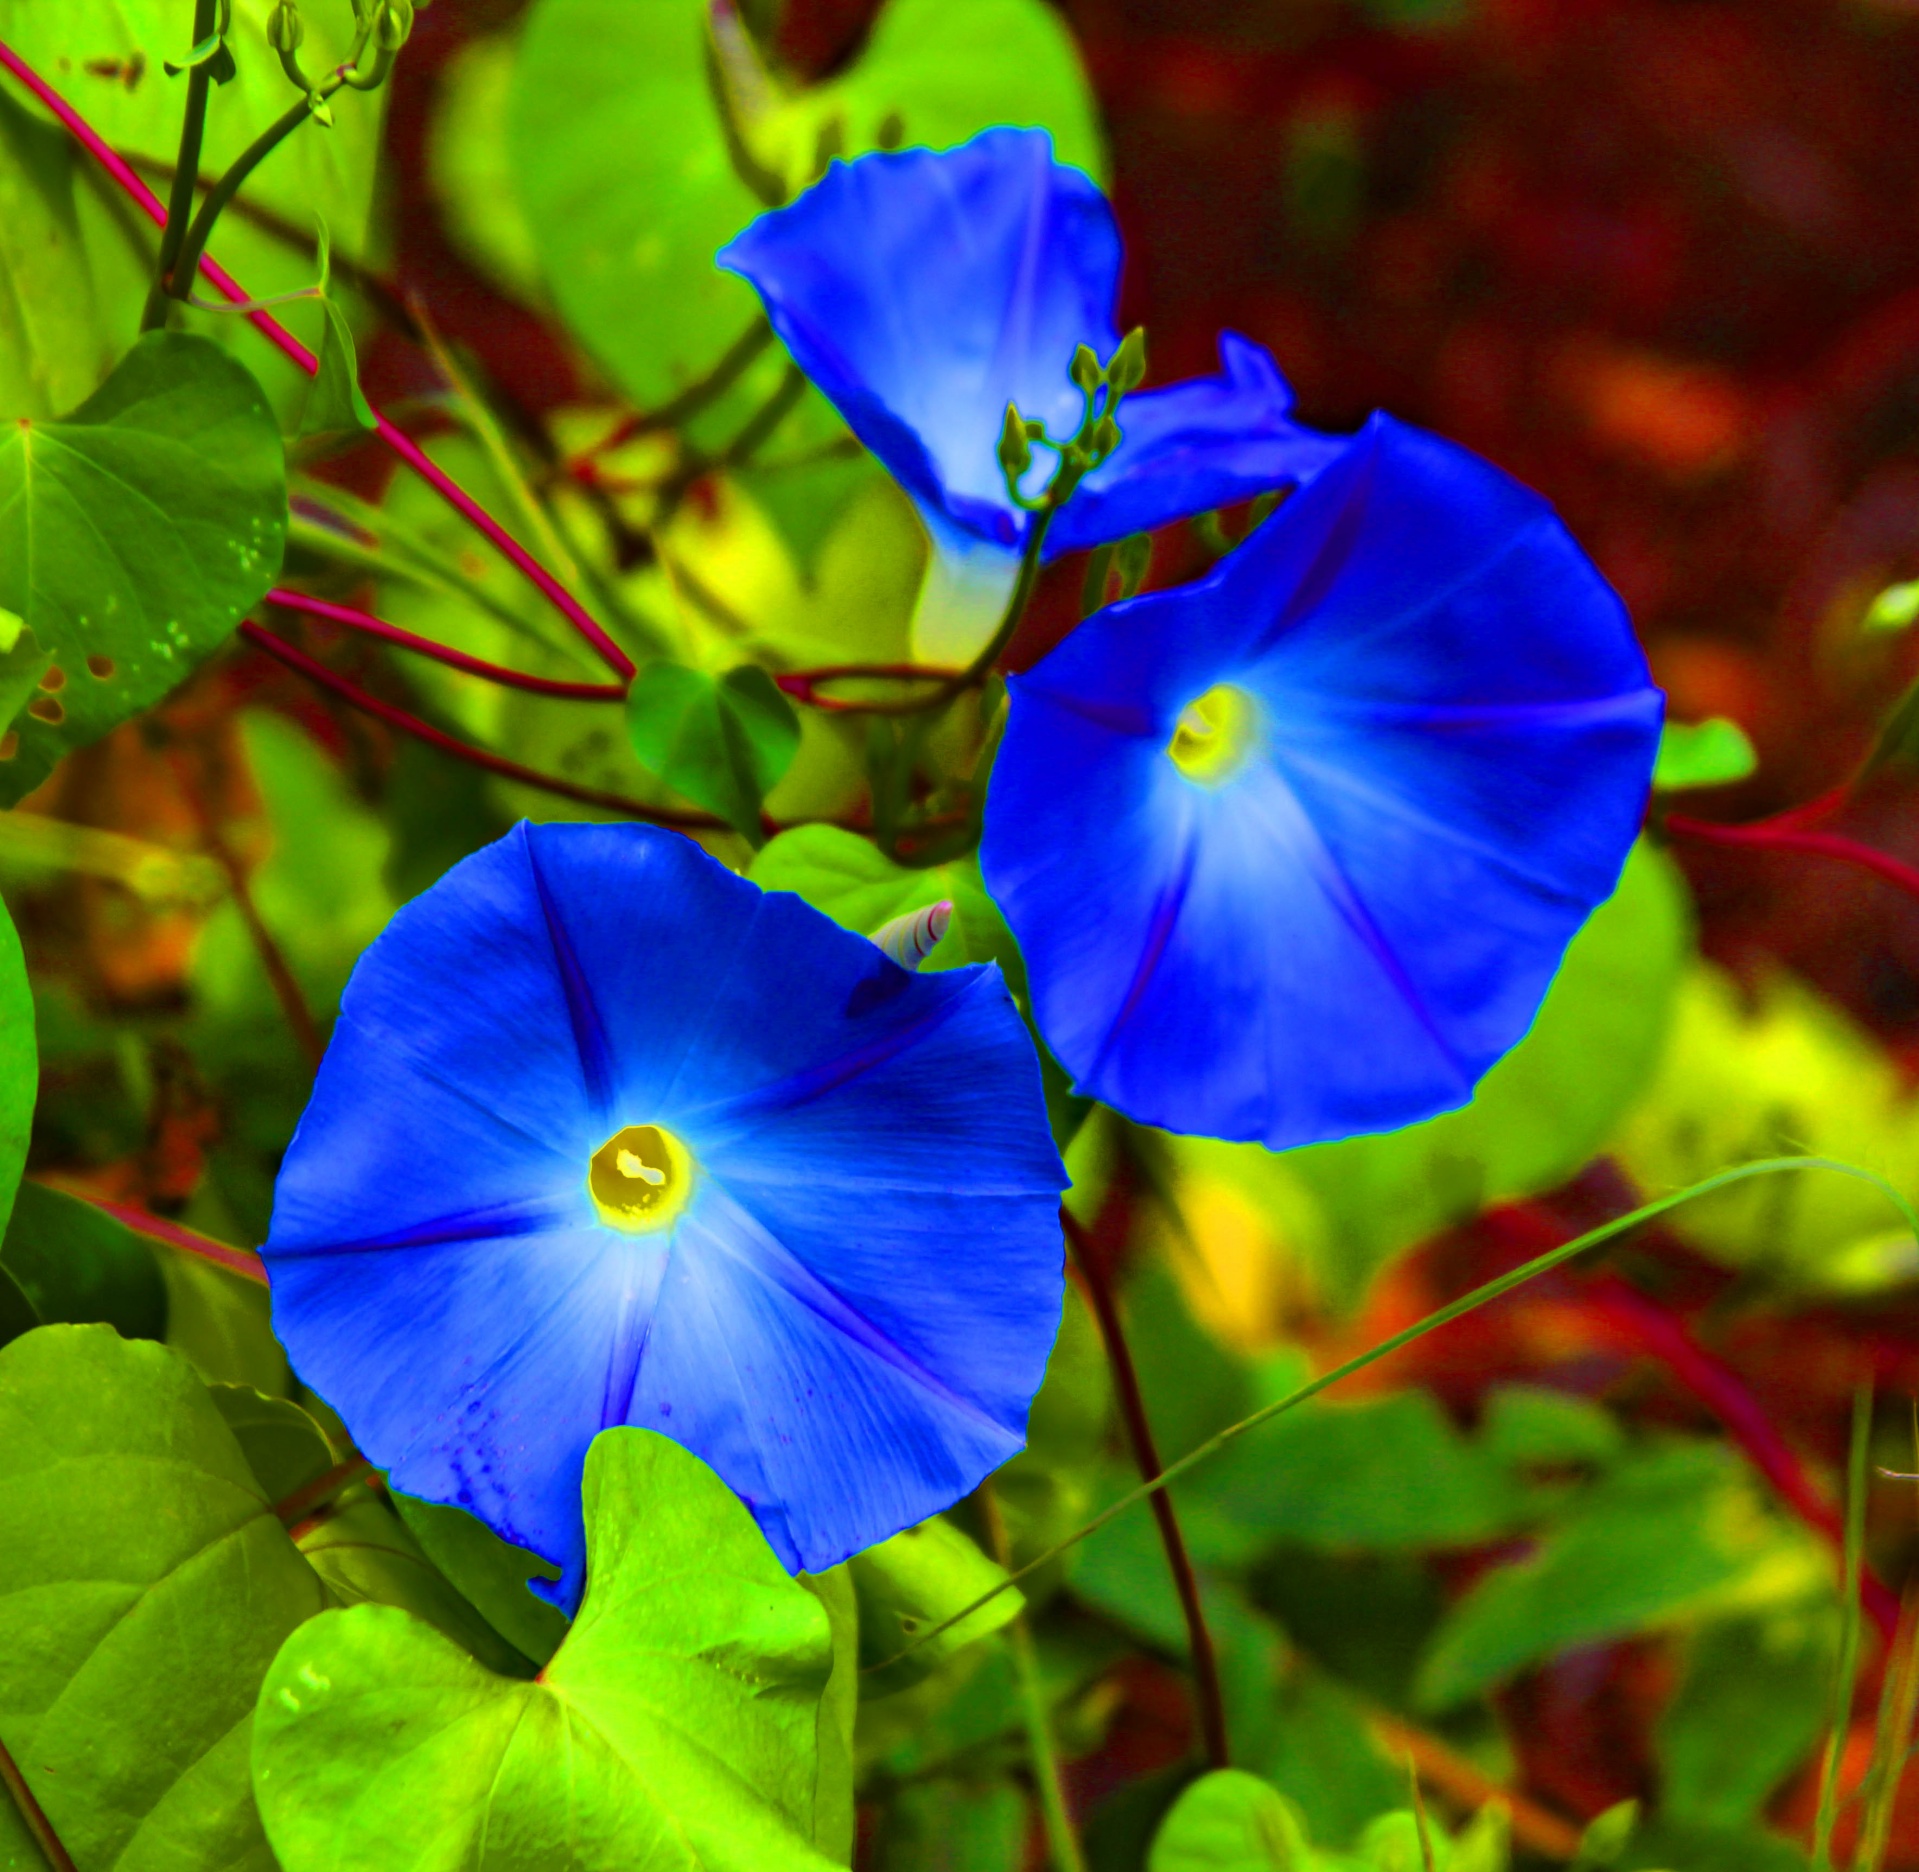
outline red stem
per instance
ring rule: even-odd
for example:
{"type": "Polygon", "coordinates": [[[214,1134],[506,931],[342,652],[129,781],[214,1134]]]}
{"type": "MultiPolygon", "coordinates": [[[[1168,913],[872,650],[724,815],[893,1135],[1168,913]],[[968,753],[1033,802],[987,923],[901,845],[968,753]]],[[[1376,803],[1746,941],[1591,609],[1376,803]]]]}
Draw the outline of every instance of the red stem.
{"type": "MultiPolygon", "coordinates": [[[[1658,1361],[1675,1383],[1708,1411],[1794,1514],[1838,1553],[1843,1551],[1844,1532],[1841,1513],[1826,1497],[1742,1378],[1727,1364],[1700,1345],[1682,1319],[1615,1274],[1595,1279],[1585,1290],[1585,1303],[1643,1354],[1658,1361]]],[[[1572,1239],[1572,1232],[1535,1205],[1513,1205],[1492,1213],[1487,1220],[1530,1255],[1572,1239]]],[[[1899,1618],[1899,1598],[1866,1567],[1862,1566],[1860,1592],[1863,1607],[1890,1646],[1899,1618]]]]}
{"type": "Polygon", "coordinates": [[[911,664],[848,664],[777,673],[773,679],[782,692],[797,703],[826,712],[857,714],[893,714],[918,712],[922,704],[886,701],[838,699],[817,694],[817,685],[822,682],[851,679],[886,680],[949,683],[959,678],[961,671],[911,664]]]}
{"type": "Polygon", "coordinates": [[[79,1872],[11,1754],[0,1742],[0,1784],[6,1788],[24,1824],[45,1857],[52,1872],[79,1872]]]}
{"type": "MultiPolygon", "coordinates": [[[[1162,1467],[1117,1305],[1097,1246],[1078,1219],[1062,1206],[1061,1220],[1104,1340],[1129,1443],[1143,1481],[1151,1483],[1161,1475],[1162,1467]]],[[[1167,1489],[1158,1489],[1149,1497],[1187,1627],[1203,1741],[1210,1768],[1226,1768],[1230,1762],[1223,1698],[1216,1655],[1204,1616],[1198,1581],[1167,1489]]]]}
{"type": "Polygon", "coordinates": [[[257,1284],[268,1285],[267,1270],[257,1254],[226,1245],[179,1224],[155,1216],[134,1206],[112,1201],[62,1183],[61,1191],[91,1204],[133,1230],[257,1284]]]}
{"type": "Polygon", "coordinates": [[[585,787],[537,771],[458,739],[407,711],[377,697],[249,619],[239,626],[240,634],[257,647],[342,698],[348,704],[404,732],[484,770],[562,797],[679,830],[720,830],[725,823],[712,815],[652,807],[621,795],[585,787]]]}
{"type": "MultiPolygon", "coordinates": [[[[623,681],[635,673],[635,664],[569,592],[510,533],[386,417],[376,410],[376,432],[382,441],[464,517],[540,591],[623,681]]],[[[155,225],[165,228],[166,209],[150,188],[73,107],[5,42],[0,40],[0,62],[56,116],[155,225]]],[[[308,376],[317,374],[318,358],[268,312],[259,309],[246,314],[248,321],[308,376]]],[[[219,265],[203,254],[198,269],[231,304],[245,303],[251,295],[219,265]]]]}
{"type": "Polygon", "coordinates": [[[284,588],[276,588],[267,593],[267,601],[281,608],[324,619],[424,656],[450,667],[508,687],[555,698],[611,702],[620,702],[627,692],[622,684],[564,680],[532,675],[484,660],[417,635],[366,612],[284,588]]]}
{"type": "MultiPolygon", "coordinates": [[[[1664,822],[1671,833],[1705,843],[1825,857],[1867,870],[1914,899],[1919,899],[1919,869],[1876,849],[1840,835],[1799,830],[1773,823],[1731,826],[1670,814],[1664,822]]],[[[1797,811],[1808,812],[1820,801],[1797,811]]]]}

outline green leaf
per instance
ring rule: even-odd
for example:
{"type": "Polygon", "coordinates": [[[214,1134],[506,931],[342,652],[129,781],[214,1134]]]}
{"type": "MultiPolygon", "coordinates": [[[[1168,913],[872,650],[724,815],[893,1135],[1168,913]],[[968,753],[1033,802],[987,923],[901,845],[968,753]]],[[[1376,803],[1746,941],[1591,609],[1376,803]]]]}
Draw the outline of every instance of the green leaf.
{"type": "Polygon", "coordinates": [[[272,1331],[268,1288],[192,1255],[167,1252],[156,1256],[167,1291],[167,1344],[187,1358],[208,1384],[242,1385],[270,1395],[285,1395],[292,1383],[287,1357],[272,1331]]]}
{"type": "Polygon", "coordinates": [[[246,1385],[210,1384],[209,1393],[239,1445],[265,1496],[277,1506],[333,1468],[332,1450],[319,1424],[302,1408],[288,1399],[268,1395],[246,1385]]]}
{"type": "Polygon", "coordinates": [[[84,158],[68,131],[32,116],[12,95],[0,93],[0,413],[44,418],[84,400],[106,372],[111,358],[100,326],[74,198],[75,169],[84,158]]]}
{"type": "Polygon", "coordinates": [[[31,1299],[4,1265],[0,1263],[0,1346],[39,1327],[43,1322],[31,1299]]]}
{"type": "Polygon", "coordinates": [[[10,1218],[25,1166],[37,1094],[39,1070],[34,1003],[19,937],[4,905],[0,903],[0,1228],[10,1218]]]}
{"type": "Polygon", "coordinates": [[[650,1432],[616,1428],[595,1439],[583,1490],[589,1553],[589,1594],[566,1641],[535,1683],[488,1672],[426,1624],[390,1607],[365,1605],[315,1618],[286,1642],[261,1688],[254,1733],[254,1781],[269,1836],[284,1872],[385,1872],[488,1860],[566,1872],[625,1872],[637,1865],[695,1862],[716,1872],[769,1872],[831,1865],[813,1846],[819,1709],[833,1661],[828,1617],[814,1595],[783,1572],[741,1504],[697,1459],[650,1432]]]}
{"type": "MultiPolygon", "coordinates": [[[[655,407],[706,375],[757,313],[757,299],[744,282],[713,267],[712,256],[765,206],[730,154],[709,75],[707,9],[697,0],[540,0],[527,21],[509,117],[515,192],[531,226],[544,273],[569,325],[641,407],[655,407]]],[[[1099,173],[1101,155],[1090,95],[1066,29],[1039,0],[970,0],[961,8],[932,0],[892,0],[851,71],[813,92],[791,97],[744,43],[727,53],[742,161],[770,192],[795,192],[813,177],[826,147],[851,156],[898,136],[934,147],[957,143],[994,124],[1047,124],[1062,159],[1099,173]]]]}
{"type": "Polygon", "coordinates": [[[374,1604],[398,1608],[429,1624],[488,1669],[513,1678],[532,1678],[538,1667],[501,1636],[439,1571],[380,1492],[361,1482],[331,1501],[311,1526],[296,1531],[297,1544],[337,1605],[374,1604]]]}
{"type": "Polygon", "coordinates": [[[1299,1814],[1277,1789],[1257,1776],[1237,1769],[1220,1769],[1202,1776],[1183,1792],[1162,1823],[1148,1853],[1145,1872],[1311,1872],[1315,1862],[1299,1814]]]}
{"type": "Polygon", "coordinates": [[[856,1819],[855,1784],[855,1742],[862,1689],[860,1674],[861,1611],[849,1569],[842,1564],[816,1576],[798,1575],[800,1583],[817,1597],[828,1616],[832,1643],[832,1671],[818,1711],[818,1763],[813,1804],[815,1845],[827,1858],[842,1864],[850,1863],[854,1850],[856,1819]]]}
{"type": "Polygon", "coordinates": [[[1012,983],[1024,983],[1017,950],[970,857],[923,869],[909,869],[893,863],[867,839],[837,827],[809,824],[777,834],[756,856],[747,875],[766,890],[790,890],[847,928],[869,937],[893,919],[946,899],[955,908],[948,932],[920,966],[924,973],[997,959],[1012,983]]]}
{"type": "Polygon", "coordinates": [[[1829,1563],[1803,1531],[1776,1520],[1754,1501],[1749,1480],[1719,1447],[1677,1442],[1653,1448],[1597,1482],[1531,1555],[1483,1574],[1444,1619],[1421,1666],[1416,1694],[1420,1706],[1440,1711],[1563,1649],[1678,1623],[1684,1619],[1797,1602],[1824,1592],[1829,1563]]]}
{"type": "MultiPolygon", "coordinates": [[[[1783,972],[1745,984],[1702,961],[1686,977],[1659,1072],[1609,1146],[1638,1186],[1656,1196],[1739,1162],[1787,1151],[1837,1155],[1887,1176],[1898,1188],[1919,1189],[1919,1110],[1894,1059],[1842,1009],[1783,972]]],[[[1883,1196],[1852,1179],[1809,1175],[1778,1178],[1712,1195],[1676,1211],[1669,1226],[1706,1254],[1784,1286],[1843,1293],[1873,1292],[1919,1273],[1919,1246],[1886,1210],[1883,1196]]]]}
{"type": "Polygon", "coordinates": [[[10,804],[38,783],[65,752],[86,744],[176,687],[221,642],[271,583],[281,564],[286,514],[284,460],[277,428],[258,385],[246,370],[204,339],[156,332],[141,340],[95,395],[64,421],[0,426],[0,606],[17,613],[55,660],[38,695],[0,749],[14,748],[0,774],[0,797],[10,804]]]}
{"type": "Polygon", "coordinates": [[[1837,1623],[1829,1608],[1809,1608],[1760,1620],[1741,1620],[1710,1626],[1693,1636],[1681,1688],[1662,1714],[1656,1730],[1663,1814],[1722,1828],[1757,1821],[1776,1788],[1810,1755],[1824,1728],[1830,1699],[1837,1623]]]}
{"type": "Polygon", "coordinates": [[[1919,619],[1919,580],[1892,585],[1878,593],[1869,607],[1862,622],[1862,628],[1869,631],[1902,631],[1919,619]]]}
{"type": "Polygon", "coordinates": [[[566,1636],[569,1621],[556,1606],[532,1593],[527,1583],[531,1578],[558,1579],[560,1568],[504,1541],[466,1511],[393,1492],[392,1504],[423,1550],[446,1577],[498,1632],[538,1666],[547,1663],[566,1636]]]}
{"type": "Polygon", "coordinates": [[[1655,791],[1668,792],[1730,784],[1748,777],[1757,770],[1757,754],[1743,729],[1728,718],[1715,716],[1694,725],[1667,721],[1662,730],[1653,778],[1655,791]]]}
{"type": "Polygon", "coordinates": [[[0,736],[8,730],[36,695],[52,662],[52,656],[12,612],[0,610],[0,736]]]}
{"type": "Polygon", "coordinates": [[[525,304],[538,305],[544,298],[535,235],[515,196],[508,133],[508,108],[518,48],[517,34],[503,33],[467,39],[437,71],[426,148],[427,180],[440,210],[440,223],[461,253],[498,287],[525,304]]]}
{"type": "Polygon", "coordinates": [[[128,1338],[162,1339],[166,1330],[166,1288],[152,1247],[122,1223],[86,1201],[39,1183],[22,1182],[0,1246],[0,1263],[29,1296],[42,1322],[108,1323],[128,1338]]]}
{"type": "Polygon", "coordinates": [[[1641,1805],[1637,1799],[1626,1799],[1606,1808],[1589,1823],[1582,1834],[1574,1865],[1577,1872],[1588,1872],[1589,1868],[1610,1867],[1619,1861],[1637,1829],[1641,1815],[1641,1805]]]}
{"type": "Polygon", "coordinates": [[[642,668],[629,689],[626,716],[628,733],[638,760],[673,790],[724,819],[755,844],[761,842],[761,802],[791,764],[799,744],[799,724],[792,707],[765,670],[747,663],[716,679],[702,671],[661,660],[642,668]]]}
{"type": "Polygon", "coordinates": [[[981,1782],[939,1777],[911,1782],[900,1788],[885,1808],[881,1834],[886,1872],[1010,1872],[1023,1865],[1028,1826],[1028,1799],[1016,1782],[1004,1777],[981,1782]]]}
{"type": "Polygon", "coordinates": [[[1509,1469],[1459,1432],[1427,1391],[1410,1390],[1357,1402],[1313,1403],[1274,1419],[1219,1454],[1193,1479],[1192,1492],[1236,1527],[1263,1537],[1331,1548],[1383,1551],[1474,1546],[1511,1530],[1524,1519],[1528,1498],[1509,1469]]]}
{"type": "Polygon", "coordinates": [[[1004,1581],[1008,1574],[944,1516],[936,1516],[856,1556],[847,1564],[858,1595],[860,1663],[868,1696],[885,1696],[919,1681],[957,1651],[1003,1627],[1022,1610],[1026,1602],[1018,1589],[1009,1589],[957,1625],[891,1663],[908,1644],[1004,1581]]]}
{"type": "Polygon", "coordinates": [[[351,327],[337,301],[324,293],[319,297],[325,321],[318,356],[319,368],[310,385],[291,450],[304,463],[356,441],[377,427],[377,419],[360,386],[356,350],[351,327]]]}
{"type": "Polygon", "coordinates": [[[248,1780],[248,1737],[257,1689],[280,1642],[323,1604],[320,1585],[287,1537],[213,1400],[182,1359],[153,1343],[122,1340],[109,1326],[47,1326],[0,1350],[0,1657],[0,1735],[74,1859],[82,1866],[217,1866],[232,1872],[272,1872],[248,1780]]]}
{"type": "Polygon", "coordinates": [[[1247,1763],[1280,1789],[1304,1817],[1311,1837],[1325,1847],[1346,1847],[1374,1819],[1402,1805],[1406,1794],[1404,1765],[1389,1760],[1372,1737],[1361,1705],[1341,1685],[1316,1669],[1300,1666],[1293,1670],[1275,1699],[1273,1738],[1247,1763]]]}

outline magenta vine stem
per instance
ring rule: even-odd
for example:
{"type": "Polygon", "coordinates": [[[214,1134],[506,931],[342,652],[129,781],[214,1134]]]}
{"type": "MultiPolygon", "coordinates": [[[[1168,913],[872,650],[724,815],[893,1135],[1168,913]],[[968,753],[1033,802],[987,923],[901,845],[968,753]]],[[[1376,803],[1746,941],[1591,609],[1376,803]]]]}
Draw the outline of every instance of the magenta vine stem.
{"type": "MultiPolygon", "coordinates": [[[[1128,1442],[1143,1482],[1151,1484],[1164,1472],[1116,1301],[1098,1246],[1084,1225],[1062,1205],[1059,1216],[1105,1345],[1128,1442]]],[[[1168,1489],[1160,1488],[1149,1498],[1187,1629],[1202,1742],[1209,1768],[1222,1769],[1230,1765],[1227,1721],[1216,1653],[1204,1614],[1199,1584],[1168,1489]]]]}
{"type": "Polygon", "coordinates": [[[269,590],[265,601],[280,608],[324,620],[431,659],[446,666],[501,685],[552,698],[618,703],[625,698],[626,685],[541,677],[487,661],[425,638],[359,609],[283,588],[269,590]]]}
{"type": "Polygon", "coordinates": [[[1919,901],[1919,868],[1850,838],[1778,824],[1726,825],[1670,814],[1664,821],[1669,832],[1676,836],[1722,846],[1824,857],[1865,870],[1919,901]]]}
{"type": "Polygon", "coordinates": [[[847,664],[776,673],[773,680],[783,693],[801,705],[832,713],[898,714],[919,713],[922,704],[836,698],[818,694],[818,685],[825,682],[858,679],[949,684],[962,674],[950,668],[902,663],[888,664],[847,664]]]}
{"type": "Polygon", "coordinates": [[[267,1285],[267,1274],[258,1254],[224,1244],[182,1225],[153,1215],[135,1206],[113,1201],[63,1183],[56,1187],[121,1222],[136,1233],[155,1239],[181,1252],[206,1261],[255,1284],[267,1285]]]}
{"type": "MultiPolygon", "coordinates": [[[[426,455],[415,443],[376,408],[376,431],[381,441],[453,507],[527,578],[623,681],[636,672],[633,661],[550,572],[511,533],[426,455]]],[[[138,208],[162,231],[167,225],[167,209],[142,179],[70,103],[4,40],[0,40],[0,63],[58,118],[138,208]]],[[[308,376],[317,374],[318,358],[267,311],[256,309],[246,314],[248,321],[308,376]]],[[[199,260],[199,270],[232,305],[247,304],[252,296],[229,274],[204,253],[199,260]]]]}
{"type": "Polygon", "coordinates": [[[239,625],[240,634],[251,644],[341,698],[351,706],[407,734],[486,771],[561,797],[682,831],[724,829],[725,822],[712,815],[653,807],[614,792],[585,787],[542,773],[467,742],[378,697],[250,619],[239,625]]]}

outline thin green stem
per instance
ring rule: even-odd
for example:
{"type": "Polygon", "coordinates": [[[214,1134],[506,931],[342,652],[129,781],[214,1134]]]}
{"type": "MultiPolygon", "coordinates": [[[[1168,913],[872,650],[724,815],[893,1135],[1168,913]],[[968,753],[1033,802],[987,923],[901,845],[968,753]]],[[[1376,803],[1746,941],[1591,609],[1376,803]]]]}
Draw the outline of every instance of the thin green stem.
{"type": "MultiPolygon", "coordinates": [[[[310,118],[314,107],[309,97],[303,97],[248,145],[206,196],[186,233],[184,245],[171,272],[173,298],[184,299],[198,270],[199,263],[220,215],[261,162],[310,118]]],[[[339,84],[337,77],[326,81],[314,95],[323,101],[339,84]]]]}
{"type": "Polygon", "coordinates": [[[1861,1619],[1860,1590],[1865,1512],[1867,1455],[1871,1422],[1872,1387],[1869,1383],[1858,1386],[1854,1397],[1848,1465],[1847,1499],[1842,1562],[1843,1624],[1834,1696],[1832,1729],[1828,1738],[1814,1835],[1813,1872],[1830,1872],[1832,1838],[1838,1812],[1840,1773],[1856,1687],[1861,1619]]]}
{"type": "MultiPolygon", "coordinates": [[[[164,328],[170,311],[169,300],[174,296],[172,285],[192,216],[195,185],[203,143],[211,80],[209,66],[203,62],[190,68],[180,142],[155,269],[141,321],[142,332],[164,328]]],[[[214,33],[216,21],[216,0],[196,0],[192,43],[199,46],[214,33]]],[[[194,272],[184,275],[190,288],[194,272]]]]}
{"type": "MultiPolygon", "coordinates": [[[[352,82],[360,89],[372,88],[363,78],[356,83],[356,67],[364,54],[372,28],[371,15],[357,35],[350,57],[312,92],[303,97],[257,136],[227,169],[203,201],[186,234],[184,246],[173,269],[170,289],[176,298],[186,297],[220,215],[263,161],[314,114],[336,92],[352,82]]],[[[183,151],[179,170],[190,176],[197,172],[198,152],[189,166],[183,151]]],[[[382,53],[379,74],[382,79],[392,56],[382,53]]]]}
{"type": "Polygon", "coordinates": [[[1919,1212],[1889,1180],[1863,1167],[1824,1157],[1800,1156],[1764,1159],[1730,1168],[1644,1205],[1475,1288],[1471,1292],[1219,1432],[1170,1465],[1154,1481],[1140,1485],[949,1618],[915,1637],[899,1654],[863,1669],[880,1671],[971,1616],[1007,1588],[1056,1559],[1117,1517],[1188,1473],[1239,1437],[1446,1325],[1473,1312],[1530,1281],[1693,1200],[1755,1177],[1824,1169],[1868,1184],[1883,1193],[1915,1236],[1919,1238],[1919,1212]]]}
{"type": "MultiPolygon", "coordinates": [[[[1086,1862],[1065,1795],[1048,1705],[1029,1622],[1023,1610],[1010,1621],[1007,1634],[1025,1726],[1034,1784],[1054,1872],[1086,1872],[1086,1862]]],[[[1003,1568],[1010,1563],[1010,1546],[996,1494],[989,1479],[981,1483],[977,1496],[995,1557],[1003,1568]]]]}

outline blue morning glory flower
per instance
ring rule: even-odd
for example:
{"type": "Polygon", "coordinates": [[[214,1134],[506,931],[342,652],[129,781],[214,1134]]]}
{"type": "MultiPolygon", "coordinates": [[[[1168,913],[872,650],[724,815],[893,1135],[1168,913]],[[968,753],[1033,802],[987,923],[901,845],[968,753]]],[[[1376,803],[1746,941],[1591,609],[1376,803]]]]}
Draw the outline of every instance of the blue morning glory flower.
{"type": "Polygon", "coordinates": [[[1663,711],[1623,606],[1544,501],[1465,450],[1377,415],[1350,448],[1199,582],[1097,612],[1029,673],[1011,679],[1009,719],[989,790],[981,863],[1025,955],[1039,1028],[1081,1090],[1163,1128],[1285,1147],[1399,1126],[1466,1102],[1480,1076],[1525,1033],[1570,936],[1614,886],[1643,811],[1663,711]]]}
{"type": "MultiPolygon", "coordinates": [[[[1120,343],[1115,313],[1121,262],[1121,239],[1108,201],[1084,173],[1056,162],[1044,131],[991,129],[955,150],[873,154],[835,164],[799,199],[756,220],[717,257],[758,289],[774,328],[797,362],[914,499],[936,548],[914,635],[920,655],[960,661],[988,640],[1009,596],[1032,517],[1009,499],[995,450],[1009,401],[1062,441],[1077,429],[1083,402],[1068,373],[1080,343],[1107,360],[1120,343]]],[[[1346,443],[1294,424],[1291,392],[1268,355],[1231,333],[1221,339],[1223,374],[1128,396],[1121,411],[1122,442],[1055,518],[1044,545],[1048,558],[1306,479],[1346,443]]]]}
{"type": "Polygon", "coordinates": [[[275,1326],[301,1376],[340,1412],[360,1447],[402,1491],[469,1509],[506,1538],[563,1567],[554,1596],[571,1610],[583,1589],[582,1469],[589,1442],[605,1426],[634,1423],[668,1435],[707,1462],[745,1501],[788,1569],[820,1570],[952,1503],[1018,1449],[1062,1306],[1061,1165],[1049,1138],[1034,1050],[995,967],[914,975],[788,893],[762,893],[677,835],[649,828],[521,825],[402,910],[362,958],[279,1183],[267,1246],[275,1326]]]}

